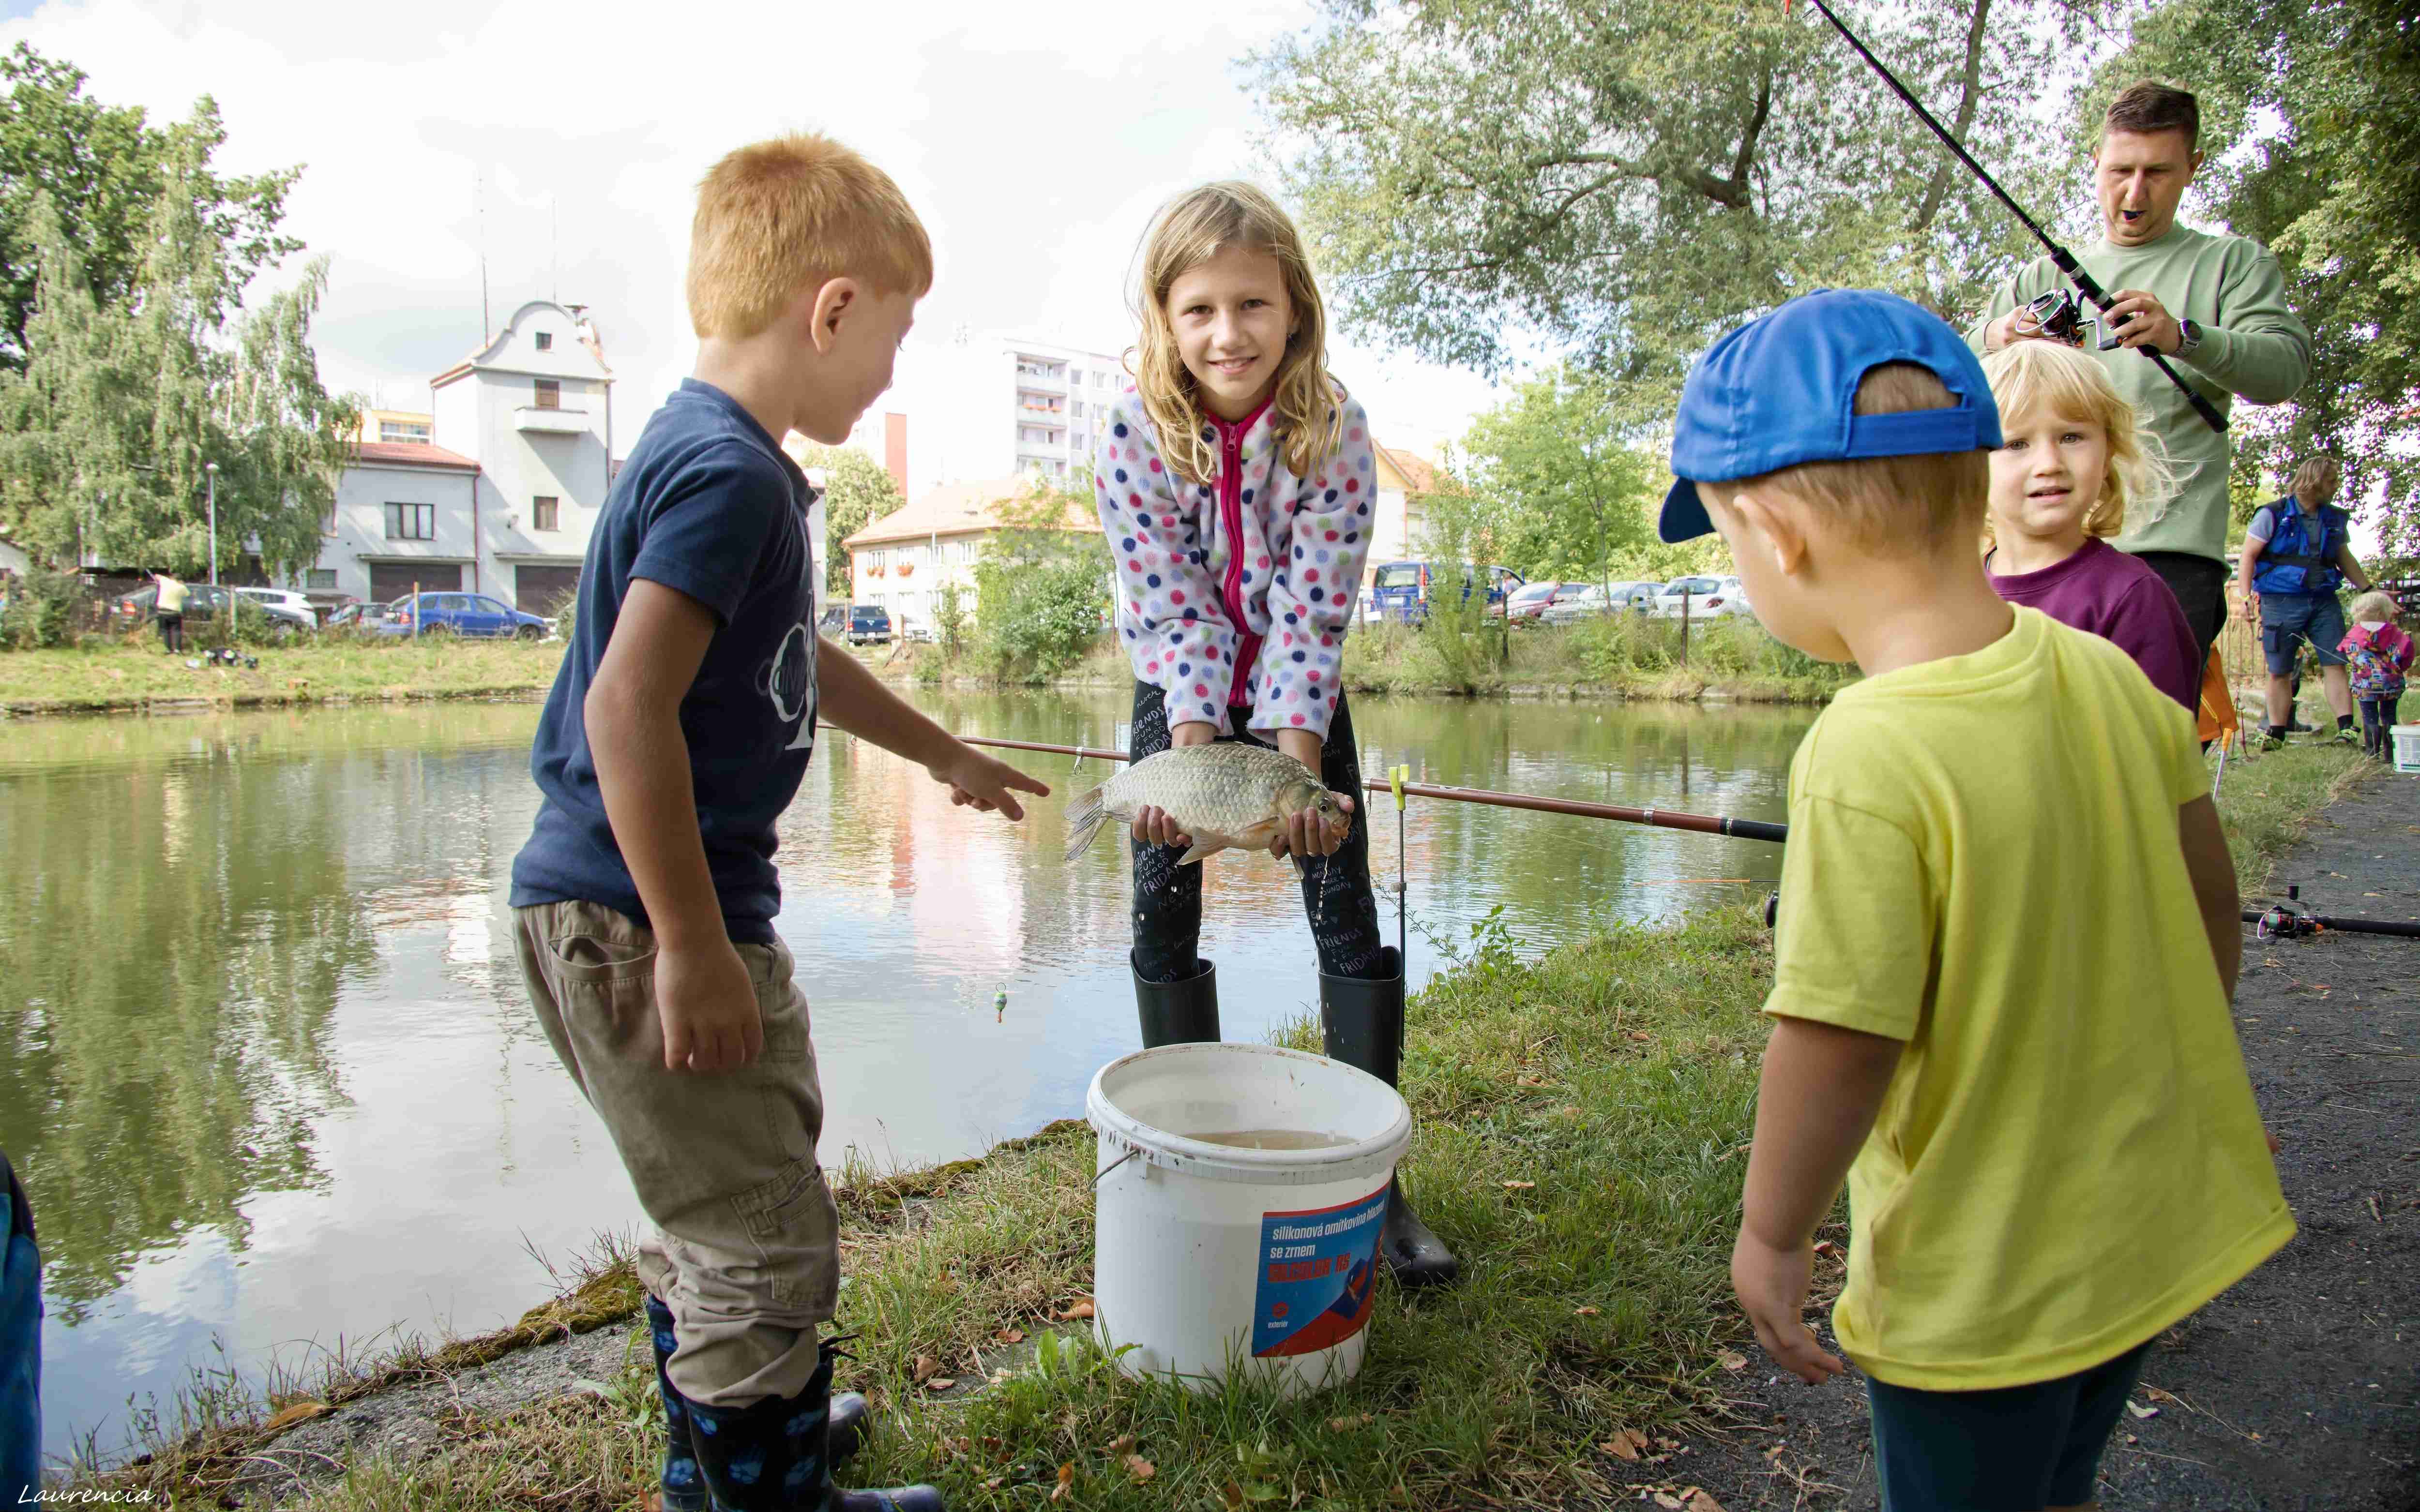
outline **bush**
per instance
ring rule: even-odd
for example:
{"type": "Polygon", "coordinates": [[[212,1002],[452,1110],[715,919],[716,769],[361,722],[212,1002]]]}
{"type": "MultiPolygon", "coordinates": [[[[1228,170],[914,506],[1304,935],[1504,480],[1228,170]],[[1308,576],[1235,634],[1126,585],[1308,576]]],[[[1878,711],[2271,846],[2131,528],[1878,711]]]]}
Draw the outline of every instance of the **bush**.
{"type": "Polygon", "coordinates": [[[74,644],[76,612],[85,594],[76,577],[37,568],[14,579],[8,586],[7,609],[0,612],[0,645],[22,650],[52,648],[74,644]]]}

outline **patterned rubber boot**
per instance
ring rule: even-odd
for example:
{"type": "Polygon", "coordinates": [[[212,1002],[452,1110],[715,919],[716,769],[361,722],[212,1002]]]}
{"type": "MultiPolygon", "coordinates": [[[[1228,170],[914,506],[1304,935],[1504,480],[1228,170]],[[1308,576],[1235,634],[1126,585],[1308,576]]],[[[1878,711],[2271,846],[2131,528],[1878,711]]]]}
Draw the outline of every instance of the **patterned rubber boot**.
{"type": "MultiPolygon", "coordinates": [[[[657,1504],[661,1512],[706,1512],[711,1503],[691,1441],[690,1418],[693,1408],[669,1379],[668,1366],[677,1344],[670,1309],[651,1293],[645,1295],[645,1308],[656,1362],[657,1381],[665,1414],[666,1443],[657,1504]]],[[[855,1455],[868,1430],[868,1403],[860,1393],[843,1393],[830,1399],[827,1426],[829,1458],[836,1463],[855,1455]]]]}
{"type": "Polygon", "coordinates": [[[939,1491],[927,1485],[884,1489],[835,1489],[830,1479],[830,1384],[836,1354],[835,1342],[827,1340],[815,1373],[799,1394],[788,1398],[766,1398],[742,1409],[686,1403],[696,1462],[708,1491],[711,1512],[947,1512],[939,1491]]]}
{"type": "MultiPolygon", "coordinates": [[[[1404,986],[1400,957],[1390,946],[1384,950],[1385,980],[1322,976],[1319,980],[1324,1054],[1395,1086],[1398,1081],[1404,1021],[1404,986]]],[[[1459,1275],[1459,1261],[1444,1242],[1419,1218],[1396,1181],[1390,1185],[1379,1246],[1380,1257],[1402,1287],[1416,1288],[1452,1283],[1459,1275]]]]}

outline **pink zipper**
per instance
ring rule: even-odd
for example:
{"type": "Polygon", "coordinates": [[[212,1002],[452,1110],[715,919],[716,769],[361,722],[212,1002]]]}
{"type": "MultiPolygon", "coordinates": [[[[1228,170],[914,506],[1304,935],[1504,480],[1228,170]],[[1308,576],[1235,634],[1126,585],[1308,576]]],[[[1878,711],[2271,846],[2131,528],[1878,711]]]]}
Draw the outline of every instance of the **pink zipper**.
{"type": "Polygon", "coordinates": [[[1268,410],[1271,401],[1266,399],[1253,412],[1232,425],[1212,416],[1221,438],[1221,462],[1217,491],[1221,522],[1231,545],[1221,594],[1231,620],[1240,634],[1231,683],[1229,703],[1231,707],[1249,707],[1252,702],[1249,687],[1250,673],[1264,638],[1249,630],[1241,590],[1247,550],[1242,520],[1240,455],[1242,436],[1268,410]]]}

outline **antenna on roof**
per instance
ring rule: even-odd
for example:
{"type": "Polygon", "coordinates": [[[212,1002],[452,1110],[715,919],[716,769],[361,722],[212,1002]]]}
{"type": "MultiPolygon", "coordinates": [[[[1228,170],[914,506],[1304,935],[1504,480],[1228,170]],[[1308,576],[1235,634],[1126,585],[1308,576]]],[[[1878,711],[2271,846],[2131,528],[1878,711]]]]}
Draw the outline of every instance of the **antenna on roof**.
{"type": "Polygon", "coordinates": [[[482,313],[481,347],[485,347],[492,330],[489,304],[489,284],[485,236],[483,172],[474,168],[474,214],[480,274],[482,313]]]}
{"type": "Polygon", "coordinates": [[[550,228],[551,270],[551,301],[560,304],[559,209],[557,196],[550,193],[550,228]]]}

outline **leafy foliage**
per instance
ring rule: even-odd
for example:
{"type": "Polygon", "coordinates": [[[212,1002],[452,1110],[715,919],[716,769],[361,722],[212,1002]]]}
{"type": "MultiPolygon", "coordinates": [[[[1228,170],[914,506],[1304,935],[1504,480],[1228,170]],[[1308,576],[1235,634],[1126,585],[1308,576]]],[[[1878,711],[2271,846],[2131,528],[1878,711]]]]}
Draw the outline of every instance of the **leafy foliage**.
{"type": "Polygon", "coordinates": [[[217,562],[223,570],[254,547],[271,572],[292,573],[315,561],[358,411],[351,401],[328,394],[319,378],[309,330],[327,285],[326,261],[310,262],[294,286],[240,308],[246,254],[229,245],[212,210],[204,140],[173,135],[136,270],[123,292],[101,288],[70,226],[46,193],[33,196],[27,231],[39,274],[19,371],[0,370],[0,524],[32,553],[62,563],[89,548],[106,560],[206,577],[211,569],[208,464],[216,463],[217,562]]]}
{"type": "Polygon", "coordinates": [[[976,624],[981,656],[1001,677],[1047,678],[1079,659],[1099,635],[1109,607],[1110,561],[1106,539],[1095,532],[1073,528],[1069,522],[1090,519],[1094,508],[1089,473],[1061,481],[1035,475],[1023,495],[999,507],[1004,528],[994,535],[975,568],[977,590],[976,624]]]}
{"type": "Polygon", "coordinates": [[[2409,557],[2420,549],[2420,20],[2404,0],[2164,0],[2136,25],[2131,47],[2102,70],[2108,85],[2149,72],[2179,78],[2202,95],[2207,165],[2197,186],[2211,211],[2237,232],[2266,243],[2281,261],[2293,304],[2313,332],[2313,371],[2293,403],[2245,415],[2238,432],[2237,477],[2287,473],[2312,450],[2333,451],[2348,465],[2346,501],[2382,501],[2379,522],[2388,551],[2409,557]]]}
{"type": "MultiPolygon", "coordinates": [[[[163,130],[148,123],[141,107],[108,106],[83,93],[86,75],[66,62],[50,59],[21,40],[0,66],[0,367],[23,368],[42,265],[36,202],[47,198],[65,241],[78,248],[94,299],[104,308],[128,301],[141,284],[159,196],[174,180],[192,199],[197,218],[226,253],[229,278],[222,293],[230,298],[258,271],[302,247],[279,232],[286,195],[301,174],[299,166],[251,177],[220,177],[208,164],[226,136],[214,102],[206,95],[186,120],[163,130]]],[[[214,304],[204,313],[214,322],[225,313],[214,304]]]]}
{"type": "MultiPolygon", "coordinates": [[[[1320,262],[1342,281],[1336,303],[1346,325],[1442,362],[1501,369],[1528,339],[1551,343],[1615,379],[1624,424],[1659,424],[1685,363],[1722,329],[1799,292],[1838,284],[1892,288],[1947,315],[1969,310],[2029,244],[1816,16],[1761,0],[1326,0],[1327,23],[1253,60],[1320,262]]],[[[1863,18],[1871,40],[1967,145],[2023,190],[2046,174],[2055,132],[2024,108],[2096,5],[2045,0],[1915,0],[1863,18]]]]}
{"type": "Polygon", "coordinates": [[[825,471],[825,594],[829,602],[846,603],[851,593],[853,555],[841,543],[874,521],[905,507],[905,498],[890,472],[863,452],[850,447],[805,447],[801,466],[825,471]]]}
{"type": "Polygon", "coordinates": [[[1533,579],[1609,581],[1617,555],[1645,547],[1653,536],[1649,512],[1658,498],[1652,485],[1659,471],[1646,455],[1623,443],[1609,383],[1583,370],[1550,367],[1513,387],[1511,399],[1475,421],[1465,443],[1466,469],[1473,490],[1493,500],[1504,523],[1504,563],[1533,579]]]}

